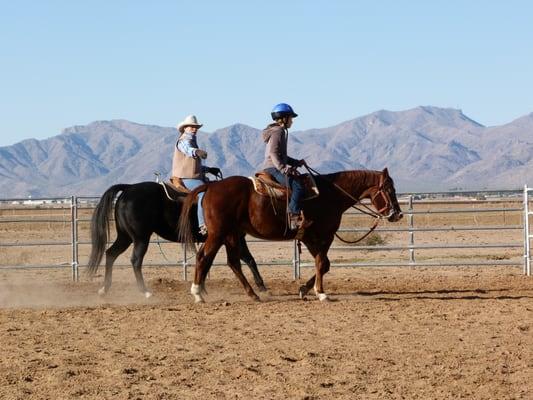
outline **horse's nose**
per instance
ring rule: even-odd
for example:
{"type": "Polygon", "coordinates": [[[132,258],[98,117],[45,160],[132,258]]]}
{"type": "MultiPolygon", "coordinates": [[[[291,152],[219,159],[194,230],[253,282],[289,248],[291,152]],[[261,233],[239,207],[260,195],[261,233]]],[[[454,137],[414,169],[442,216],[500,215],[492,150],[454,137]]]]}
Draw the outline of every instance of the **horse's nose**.
{"type": "Polygon", "coordinates": [[[389,219],[389,222],[394,222],[398,221],[403,218],[403,213],[400,211],[401,212],[393,213],[389,219]]]}

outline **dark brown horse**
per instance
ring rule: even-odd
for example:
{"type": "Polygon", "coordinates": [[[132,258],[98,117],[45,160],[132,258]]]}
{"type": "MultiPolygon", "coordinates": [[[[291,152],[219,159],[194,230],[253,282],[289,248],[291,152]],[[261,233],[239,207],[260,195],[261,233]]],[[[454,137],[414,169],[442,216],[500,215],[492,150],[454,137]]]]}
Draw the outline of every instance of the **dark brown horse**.
{"type": "MultiPolygon", "coordinates": [[[[88,264],[88,272],[90,276],[94,276],[105,253],[105,275],[104,286],[98,291],[102,296],[110,290],[112,281],[112,267],[117,257],[125,251],[133,242],[133,251],[131,255],[131,261],[139,290],[148,298],[153,294],[145,285],[142,270],[142,264],[149,245],[152,234],[156,234],[169,241],[178,242],[178,221],[186,195],[168,187],[166,192],[160,184],[153,182],[143,182],[134,184],[120,184],[112,186],[104,193],[94,211],[91,223],[91,232],[92,246],[88,264]],[[114,203],[116,238],[112,245],[106,249],[110,224],[110,219],[114,203]],[[115,203],[115,198],[120,193],[115,203]],[[168,198],[167,193],[172,197],[168,198]]],[[[260,291],[266,290],[255,261],[248,248],[243,234],[239,239],[240,258],[250,267],[257,285],[260,291]]],[[[193,214],[190,222],[197,232],[198,228],[197,217],[193,214]]],[[[206,239],[198,234],[192,239],[196,242],[202,242],[206,239]]]]}
{"type": "MultiPolygon", "coordinates": [[[[202,294],[207,274],[218,251],[223,244],[226,248],[228,263],[243,285],[248,295],[254,299],[259,300],[257,296],[243,274],[239,260],[239,249],[238,242],[243,233],[267,240],[290,240],[295,238],[296,231],[287,231],[286,226],[285,201],[274,202],[269,198],[256,193],[251,180],[245,177],[233,176],[220,181],[201,186],[191,192],[183,207],[180,222],[180,233],[189,236],[182,239],[187,242],[191,242],[190,214],[194,199],[198,193],[205,192],[203,203],[208,234],[204,247],[197,255],[194,281],[191,290],[196,302],[203,302],[202,294]]],[[[327,254],[341,222],[342,214],[361,199],[370,198],[373,206],[377,211],[376,216],[384,217],[393,223],[403,217],[397,200],[393,181],[386,168],[382,171],[370,171],[366,170],[344,171],[314,177],[320,193],[318,197],[304,202],[303,209],[306,220],[313,221],[300,238],[315,259],[315,274],[300,290],[300,297],[304,297],[313,286],[318,298],[323,301],[328,298],[323,289],[323,275],[329,271],[330,263],[327,254]]]]}

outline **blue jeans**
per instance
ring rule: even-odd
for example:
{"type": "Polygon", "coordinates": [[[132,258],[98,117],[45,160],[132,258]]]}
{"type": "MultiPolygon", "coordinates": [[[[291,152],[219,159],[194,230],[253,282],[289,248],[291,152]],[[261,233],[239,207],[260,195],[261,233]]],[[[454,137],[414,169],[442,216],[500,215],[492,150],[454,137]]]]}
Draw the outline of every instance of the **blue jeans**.
{"type": "MultiPolygon", "coordinates": [[[[199,226],[205,225],[205,221],[203,213],[202,201],[204,196],[205,192],[201,192],[203,193],[198,194],[198,205],[197,214],[198,222],[199,226]]],[[[186,188],[190,190],[192,190],[201,185],[205,183],[203,180],[199,179],[182,178],[183,183],[186,188]]]]}
{"type": "Polygon", "coordinates": [[[301,204],[303,199],[304,193],[304,187],[302,182],[298,177],[288,176],[288,177],[275,168],[266,168],[265,171],[271,174],[277,182],[285,186],[290,187],[292,192],[288,207],[290,213],[295,214],[299,214],[301,210],[301,204]]]}

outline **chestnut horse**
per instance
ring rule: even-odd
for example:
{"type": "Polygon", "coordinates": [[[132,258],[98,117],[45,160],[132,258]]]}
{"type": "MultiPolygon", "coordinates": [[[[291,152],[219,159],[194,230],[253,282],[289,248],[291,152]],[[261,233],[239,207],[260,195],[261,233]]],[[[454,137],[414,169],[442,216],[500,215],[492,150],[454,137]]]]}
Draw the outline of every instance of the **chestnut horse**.
{"type": "MultiPolygon", "coordinates": [[[[297,232],[286,230],[286,201],[276,201],[255,192],[251,179],[240,176],[232,176],[221,181],[213,182],[201,186],[191,192],[185,202],[180,219],[180,234],[185,235],[182,240],[190,243],[192,234],[189,215],[192,210],[193,202],[198,193],[205,192],[203,203],[208,236],[204,246],[197,254],[194,282],[191,288],[191,293],[197,302],[202,302],[206,276],[218,251],[223,244],[226,248],[228,264],[242,283],[248,295],[255,300],[259,299],[243,274],[239,260],[240,253],[238,242],[244,232],[259,238],[278,241],[295,239],[297,232]]],[[[369,198],[377,213],[371,212],[377,217],[384,217],[393,223],[403,217],[397,200],[393,181],[386,167],[383,171],[355,170],[315,176],[315,180],[320,193],[318,197],[303,202],[303,210],[306,220],[313,222],[298,237],[305,245],[315,259],[315,274],[305,285],[300,287],[300,297],[304,298],[312,287],[320,301],[328,300],[323,288],[323,275],[329,271],[330,263],[327,255],[335,234],[339,227],[343,213],[362,199],[369,198]]]]}

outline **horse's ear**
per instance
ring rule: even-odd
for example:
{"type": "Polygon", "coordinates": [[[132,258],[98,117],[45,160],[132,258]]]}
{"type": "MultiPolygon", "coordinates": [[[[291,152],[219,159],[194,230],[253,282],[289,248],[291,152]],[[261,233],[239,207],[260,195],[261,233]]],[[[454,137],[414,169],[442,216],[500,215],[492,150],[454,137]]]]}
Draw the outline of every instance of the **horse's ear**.
{"type": "Polygon", "coordinates": [[[390,177],[389,176],[388,169],[389,168],[385,167],[382,172],[384,178],[390,177]]]}

